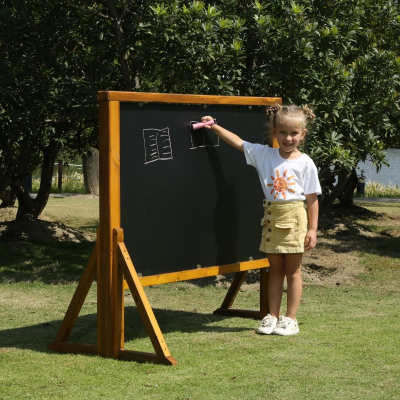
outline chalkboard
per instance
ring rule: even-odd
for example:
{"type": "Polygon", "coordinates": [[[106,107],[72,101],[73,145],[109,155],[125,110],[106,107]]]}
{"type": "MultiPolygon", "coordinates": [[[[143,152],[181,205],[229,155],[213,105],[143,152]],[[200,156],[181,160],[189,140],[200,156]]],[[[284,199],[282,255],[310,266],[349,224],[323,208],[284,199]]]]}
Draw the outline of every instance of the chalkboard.
{"type": "Polygon", "coordinates": [[[253,167],[247,165],[244,154],[223,142],[210,130],[203,129],[192,131],[190,122],[199,122],[204,115],[210,115],[222,126],[236,133],[246,141],[263,143],[265,134],[264,106],[225,105],[187,105],[177,104],[120,102],[121,178],[121,224],[124,231],[124,240],[137,272],[145,276],[228,264],[262,258],[266,255],[258,250],[261,237],[260,221],[263,215],[263,195],[257,172],[253,167]]]}

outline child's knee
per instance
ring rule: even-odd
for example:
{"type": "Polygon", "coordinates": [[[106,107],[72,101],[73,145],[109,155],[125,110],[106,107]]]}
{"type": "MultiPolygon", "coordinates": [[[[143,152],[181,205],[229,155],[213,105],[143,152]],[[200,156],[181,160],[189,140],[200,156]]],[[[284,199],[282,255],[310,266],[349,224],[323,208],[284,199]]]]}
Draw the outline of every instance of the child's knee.
{"type": "Polygon", "coordinates": [[[280,277],[285,277],[286,274],[285,269],[284,267],[278,266],[273,266],[275,267],[270,267],[270,280],[272,276],[273,277],[277,277],[282,278],[280,277]]]}

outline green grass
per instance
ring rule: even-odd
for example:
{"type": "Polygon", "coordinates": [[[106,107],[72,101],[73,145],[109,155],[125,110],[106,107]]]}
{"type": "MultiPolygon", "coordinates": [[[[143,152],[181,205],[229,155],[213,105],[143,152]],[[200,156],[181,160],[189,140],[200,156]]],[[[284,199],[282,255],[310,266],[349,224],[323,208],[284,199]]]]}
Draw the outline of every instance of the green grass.
{"type": "Polygon", "coordinates": [[[94,245],[93,243],[86,243],[78,244],[67,242],[52,244],[38,244],[28,243],[13,242],[9,243],[0,243],[0,252],[1,256],[0,267],[0,282],[13,283],[22,281],[51,283],[66,283],[76,281],[80,276],[94,245]]]}
{"type": "MultiPolygon", "coordinates": [[[[206,399],[330,399],[334,398],[349,399],[359,398],[378,399],[397,398],[399,366],[398,361],[398,339],[393,319],[398,312],[398,292],[380,290],[376,292],[361,287],[325,289],[321,288],[306,288],[302,308],[299,316],[301,332],[298,336],[286,338],[275,336],[267,337],[254,334],[256,321],[236,318],[224,318],[210,314],[225,294],[224,290],[212,287],[193,287],[184,282],[146,290],[170,350],[180,363],[175,367],[117,361],[93,356],[59,354],[46,350],[46,344],[52,342],[74,291],[74,285],[46,285],[42,283],[24,284],[1,286],[1,299],[12,298],[8,308],[2,312],[0,337],[2,373],[0,377],[0,397],[5,398],[75,398],[206,399]]],[[[96,343],[96,291],[94,286],[89,295],[70,339],[81,342],[96,343]]],[[[127,295],[126,318],[126,348],[143,351],[153,351],[131,299],[127,295]]],[[[256,306],[258,292],[251,292],[238,302],[238,306],[256,306]]]]}
{"type": "Polygon", "coordinates": [[[357,204],[358,206],[368,208],[368,209],[378,213],[395,214],[399,215],[400,213],[400,203],[396,202],[386,203],[388,202],[372,201],[358,201],[357,204]]]}
{"type": "Polygon", "coordinates": [[[84,232],[95,232],[99,224],[99,200],[94,198],[77,197],[71,196],[73,197],[59,198],[50,197],[45,209],[43,215],[48,217],[55,221],[63,223],[68,226],[84,232]]]}
{"type": "MultiPolygon", "coordinates": [[[[398,242],[380,241],[371,244],[371,249],[361,255],[361,262],[366,268],[355,286],[320,287],[307,285],[304,289],[303,300],[298,317],[300,324],[300,334],[292,337],[262,336],[253,333],[258,324],[256,320],[223,317],[212,314],[226,294],[226,289],[210,284],[206,286],[199,281],[178,283],[145,288],[171,353],[179,361],[176,367],[120,361],[93,356],[59,354],[46,348],[54,339],[91,250],[89,245],[51,246],[36,246],[23,243],[0,246],[0,277],[8,276],[0,285],[0,399],[83,399],[237,399],[398,399],[400,367],[398,350],[400,255],[398,242]],[[384,256],[388,246],[394,257],[384,256]],[[23,264],[30,258],[32,265],[23,264]]],[[[154,352],[128,290],[125,294],[125,347],[133,350],[154,352]]],[[[71,341],[96,344],[96,284],[94,282],[72,332],[71,341]]],[[[75,215],[74,225],[78,227],[85,207],[79,211],[78,200],[61,199],[59,203],[55,201],[47,211],[66,219],[68,215],[75,215]]],[[[259,292],[249,289],[240,292],[234,306],[238,308],[257,309],[259,302],[259,292]]],[[[391,203],[381,206],[392,208],[391,203]]]]}

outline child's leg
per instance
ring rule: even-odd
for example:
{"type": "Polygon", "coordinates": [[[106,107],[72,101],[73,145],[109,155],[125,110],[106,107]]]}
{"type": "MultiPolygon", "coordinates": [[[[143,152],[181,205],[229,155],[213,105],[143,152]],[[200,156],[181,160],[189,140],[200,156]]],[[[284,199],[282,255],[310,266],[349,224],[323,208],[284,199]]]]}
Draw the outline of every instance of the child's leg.
{"type": "Polygon", "coordinates": [[[287,281],[287,311],[286,316],[294,320],[296,319],[296,315],[299,307],[302,294],[301,264],[303,253],[295,253],[293,254],[285,254],[285,269],[287,281]]]}
{"type": "Polygon", "coordinates": [[[270,272],[268,288],[269,312],[271,315],[278,318],[282,298],[283,290],[283,286],[285,275],[285,261],[284,254],[269,254],[267,255],[270,265],[270,272]]]}

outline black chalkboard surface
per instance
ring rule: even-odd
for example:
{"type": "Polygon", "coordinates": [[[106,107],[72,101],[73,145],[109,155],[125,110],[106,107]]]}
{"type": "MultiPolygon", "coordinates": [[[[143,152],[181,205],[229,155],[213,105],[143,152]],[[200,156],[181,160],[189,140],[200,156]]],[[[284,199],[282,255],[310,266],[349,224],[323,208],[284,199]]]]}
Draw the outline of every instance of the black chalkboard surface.
{"type": "Polygon", "coordinates": [[[260,221],[263,214],[263,194],[256,170],[246,164],[245,155],[220,140],[211,130],[201,129],[195,131],[191,130],[191,122],[199,122],[204,115],[210,115],[222,126],[236,133],[246,141],[263,143],[265,131],[264,106],[212,105],[191,105],[152,103],[135,103],[125,102],[120,105],[121,143],[121,219],[125,243],[138,273],[145,276],[239,262],[262,258],[266,255],[258,250],[261,237],[260,221]]]}

